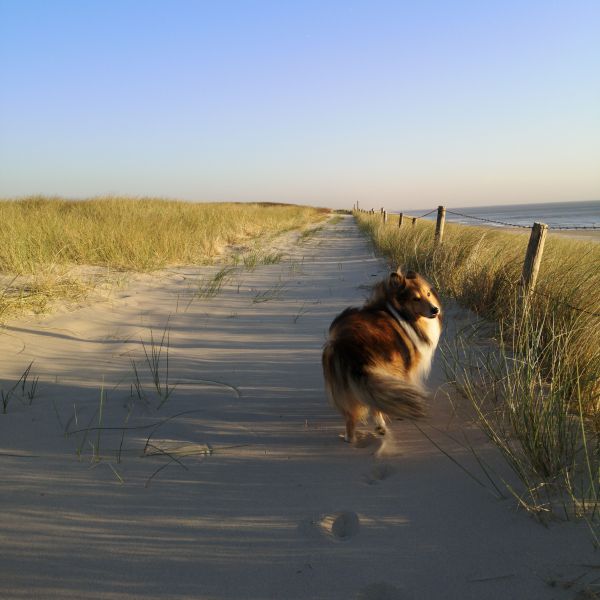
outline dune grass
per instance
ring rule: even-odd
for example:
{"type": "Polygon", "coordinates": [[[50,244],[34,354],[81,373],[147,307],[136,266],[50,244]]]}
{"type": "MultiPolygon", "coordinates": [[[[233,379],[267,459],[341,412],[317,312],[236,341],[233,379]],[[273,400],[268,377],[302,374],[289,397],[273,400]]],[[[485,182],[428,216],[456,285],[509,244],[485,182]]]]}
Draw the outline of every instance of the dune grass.
{"type": "Polygon", "coordinates": [[[529,303],[521,303],[519,282],[529,234],[482,227],[446,224],[443,244],[436,248],[434,244],[434,223],[423,220],[398,228],[398,221],[391,218],[385,226],[380,216],[356,213],[359,225],[373,240],[377,248],[394,263],[424,273],[441,291],[494,324],[499,343],[497,349],[491,352],[479,350],[467,339],[459,340],[448,350],[450,369],[463,393],[471,399],[481,426],[525,485],[527,501],[519,496],[521,502],[535,508],[546,507],[557,490],[567,495],[575,506],[593,506],[594,515],[600,498],[600,309],[600,244],[564,238],[550,234],[544,252],[536,290],[529,303]]]}
{"type": "Polygon", "coordinates": [[[324,219],[329,211],[309,207],[273,204],[209,203],[203,204],[157,199],[136,199],[112,197],[73,201],[58,198],[32,197],[19,200],[0,200],[0,220],[3,226],[4,242],[0,247],[0,271],[3,283],[0,293],[0,317],[27,309],[43,312],[54,299],[68,297],[79,298],[85,294],[87,285],[82,279],[71,275],[73,267],[97,267],[123,271],[150,271],[174,265],[209,264],[215,261],[229,245],[295,229],[303,229],[324,219]]]}
{"type": "Polygon", "coordinates": [[[206,264],[220,254],[227,245],[273,233],[307,226],[322,219],[326,211],[308,207],[289,205],[210,203],[203,204],[153,199],[101,198],[82,201],[74,201],[38,197],[14,201],[0,201],[0,217],[7,242],[0,247],[0,272],[16,274],[35,274],[43,265],[62,264],[91,265],[138,271],[148,271],[174,264],[206,264]]]}

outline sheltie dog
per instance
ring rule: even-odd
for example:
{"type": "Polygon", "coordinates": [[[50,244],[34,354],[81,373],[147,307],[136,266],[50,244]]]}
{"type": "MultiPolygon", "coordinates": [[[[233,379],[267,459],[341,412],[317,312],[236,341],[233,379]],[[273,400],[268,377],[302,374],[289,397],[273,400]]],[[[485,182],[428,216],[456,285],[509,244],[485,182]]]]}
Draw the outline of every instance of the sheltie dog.
{"type": "Polygon", "coordinates": [[[346,421],[345,441],[352,443],[356,440],[356,425],[372,416],[377,433],[384,435],[387,431],[386,418],[419,418],[424,416],[427,394],[423,387],[423,381],[429,374],[434,353],[441,333],[442,315],[440,299],[425,279],[412,270],[403,275],[400,268],[374,286],[371,295],[362,308],[348,308],[335,318],[329,329],[329,335],[323,351],[322,362],[326,390],[331,402],[346,421]]]}

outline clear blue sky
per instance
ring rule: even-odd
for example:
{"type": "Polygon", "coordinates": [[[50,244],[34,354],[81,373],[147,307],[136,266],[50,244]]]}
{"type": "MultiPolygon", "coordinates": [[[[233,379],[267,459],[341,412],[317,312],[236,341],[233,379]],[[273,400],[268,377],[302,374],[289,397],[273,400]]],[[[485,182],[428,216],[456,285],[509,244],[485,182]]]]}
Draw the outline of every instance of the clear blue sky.
{"type": "Polygon", "coordinates": [[[367,205],[403,208],[600,199],[600,1],[578,1],[356,1],[48,0],[0,0],[0,198],[37,194],[83,197],[102,194],[149,195],[204,201],[263,200],[350,207],[357,199],[367,205]]]}

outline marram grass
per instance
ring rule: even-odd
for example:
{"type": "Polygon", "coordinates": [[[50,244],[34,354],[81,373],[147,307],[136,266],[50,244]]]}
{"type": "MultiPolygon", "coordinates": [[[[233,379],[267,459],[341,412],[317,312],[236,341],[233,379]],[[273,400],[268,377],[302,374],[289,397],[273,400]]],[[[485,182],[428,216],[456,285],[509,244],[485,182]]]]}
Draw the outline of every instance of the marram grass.
{"type": "Polygon", "coordinates": [[[520,302],[519,285],[529,234],[517,233],[485,227],[446,224],[443,243],[437,248],[434,243],[434,224],[425,220],[399,228],[397,218],[384,225],[380,216],[356,213],[359,225],[372,239],[378,250],[396,264],[422,272],[442,291],[498,326],[499,350],[484,356],[465,339],[459,339],[445,351],[446,364],[465,395],[471,400],[482,428],[497,446],[527,490],[518,501],[535,510],[547,511],[556,492],[580,512],[582,506],[596,518],[600,504],[600,292],[600,243],[569,239],[550,234],[546,242],[535,293],[527,303],[520,302]]]}
{"type": "Polygon", "coordinates": [[[302,229],[322,220],[328,211],[304,206],[271,204],[211,203],[202,204],[158,199],[136,199],[112,197],[73,201],[58,198],[32,197],[19,200],[0,200],[0,219],[5,239],[0,247],[0,273],[3,283],[0,293],[0,317],[23,309],[44,310],[53,299],[79,295],[84,286],[68,274],[73,267],[97,267],[126,271],[150,271],[173,265],[210,264],[230,245],[248,242],[294,229],[302,229]]]}
{"type": "MultiPolygon", "coordinates": [[[[516,233],[485,227],[446,224],[443,244],[437,249],[434,244],[434,223],[422,220],[414,226],[405,224],[399,229],[395,219],[384,226],[380,217],[357,213],[359,225],[373,240],[377,248],[394,263],[424,273],[434,285],[466,307],[483,316],[499,322],[506,340],[520,318],[517,310],[519,285],[528,239],[528,233],[516,233]]],[[[536,289],[530,304],[530,320],[537,325],[532,330],[548,348],[560,346],[551,342],[557,335],[569,341],[561,346],[561,361],[579,373],[578,377],[591,410],[600,402],[598,384],[600,373],[600,295],[600,243],[568,239],[550,235],[546,242],[536,289]]],[[[554,357],[547,355],[548,362],[554,357]]]]}
{"type": "Polygon", "coordinates": [[[5,241],[0,248],[0,272],[15,274],[34,274],[47,265],[87,265],[139,271],[148,271],[174,264],[206,264],[219,255],[227,245],[269,234],[303,227],[323,218],[323,211],[308,206],[220,203],[205,204],[153,199],[102,198],[81,201],[71,201],[39,197],[15,201],[0,201],[0,222],[2,222],[5,241]]]}

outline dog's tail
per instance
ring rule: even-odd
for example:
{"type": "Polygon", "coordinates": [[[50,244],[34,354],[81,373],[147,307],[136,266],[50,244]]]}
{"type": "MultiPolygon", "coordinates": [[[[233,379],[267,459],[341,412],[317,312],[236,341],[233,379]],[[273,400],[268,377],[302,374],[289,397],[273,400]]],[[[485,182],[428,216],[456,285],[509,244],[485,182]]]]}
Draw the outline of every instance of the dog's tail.
{"type": "Polygon", "coordinates": [[[391,418],[399,418],[416,419],[424,417],[426,413],[425,405],[429,394],[420,386],[410,382],[401,376],[390,372],[383,366],[362,367],[357,365],[353,368],[334,351],[333,344],[326,343],[323,355],[323,367],[326,389],[332,403],[342,414],[349,411],[354,413],[358,410],[359,418],[365,418],[367,413],[360,415],[361,405],[365,411],[369,408],[383,413],[391,418]]]}
{"type": "Polygon", "coordinates": [[[351,382],[355,392],[366,405],[393,418],[419,419],[426,415],[426,402],[428,398],[428,392],[419,385],[410,382],[380,367],[371,367],[366,369],[366,376],[357,381],[351,382]]]}

